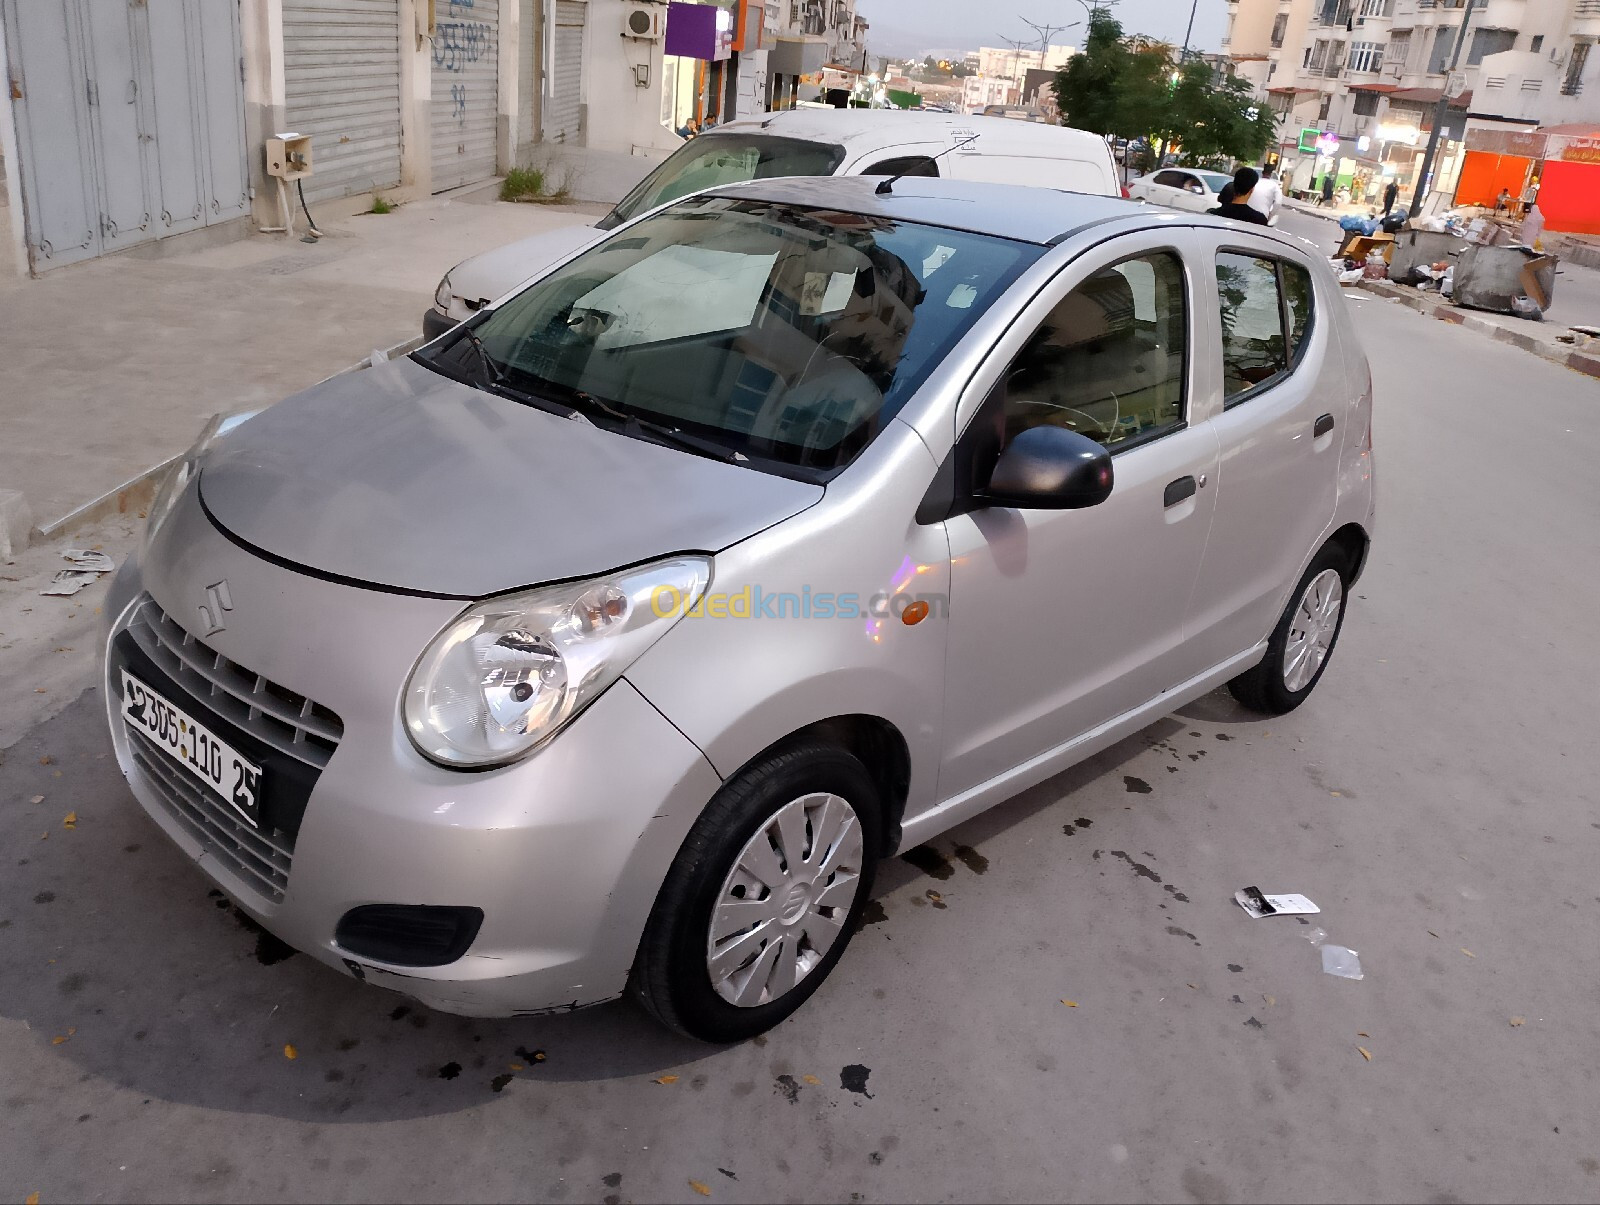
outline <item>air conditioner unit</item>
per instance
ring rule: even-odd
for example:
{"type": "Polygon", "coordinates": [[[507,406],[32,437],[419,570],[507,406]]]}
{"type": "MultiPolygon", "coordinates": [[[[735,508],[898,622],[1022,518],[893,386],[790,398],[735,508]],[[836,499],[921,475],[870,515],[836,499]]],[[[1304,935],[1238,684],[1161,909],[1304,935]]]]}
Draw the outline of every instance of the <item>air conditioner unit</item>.
{"type": "Polygon", "coordinates": [[[640,41],[659,41],[664,37],[666,7],[659,3],[637,0],[624,6],[622,36],[640,41]]]}

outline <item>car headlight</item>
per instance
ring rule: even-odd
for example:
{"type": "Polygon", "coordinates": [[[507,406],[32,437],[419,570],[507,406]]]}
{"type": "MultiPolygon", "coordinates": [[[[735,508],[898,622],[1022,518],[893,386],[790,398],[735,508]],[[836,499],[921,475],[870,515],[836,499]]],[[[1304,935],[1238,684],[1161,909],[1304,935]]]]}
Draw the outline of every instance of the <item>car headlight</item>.
{"type": "Polygon", "coordinates": [[[147,547],[159,528],[169,516],[195,474],[204,455],[224,436],[255,415],[260,410],[250,410],[212,416],[195,442],[168,473],[158,490],[147,514],[144,541],[147,547]]]}
{"type": "Polygon", "coordinates": [[[434,297],[435,306],[442,312],[448,314],[453,294],[452,292],[450,274],[446,273],[437,287],[434,297]]]}
{"type": "Polygon", "coordinates": [[[710,581],[711,561],[704,557],[684,556],[585,581],[541,588],[488,600],[467,610],[433,640],[413,670],[405,693],[404,720],[412,741],[426,757],[451,767],[488,767],[515,761],[555,734],[621,676],[629,666],[701,598],[710,581]]]}

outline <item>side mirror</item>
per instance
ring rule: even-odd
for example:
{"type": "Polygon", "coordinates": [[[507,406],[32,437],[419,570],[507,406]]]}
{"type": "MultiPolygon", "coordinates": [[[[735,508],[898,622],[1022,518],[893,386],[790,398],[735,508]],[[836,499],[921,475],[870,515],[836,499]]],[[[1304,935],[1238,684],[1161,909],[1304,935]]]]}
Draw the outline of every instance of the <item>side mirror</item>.
{"type": "Polygon", "coordinates": [[[982,501],[990,505],[1037,509],[1080,509],[1098,505],[1111,495],[1115,479],[1111,455],[1101,444],[1077,432],[1061,427],[1042,425],[1021,431],[1000,454],[987,488],[980,492],[982,501]]]}

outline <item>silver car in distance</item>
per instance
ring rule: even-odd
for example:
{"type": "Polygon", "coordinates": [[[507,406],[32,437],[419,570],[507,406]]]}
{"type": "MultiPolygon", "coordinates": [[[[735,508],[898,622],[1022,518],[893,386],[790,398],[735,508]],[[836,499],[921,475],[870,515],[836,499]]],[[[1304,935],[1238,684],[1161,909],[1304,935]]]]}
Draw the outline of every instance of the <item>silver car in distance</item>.
{"type": "Polygon", "coordinates": [[[937,179],[764,179],[695,195],[626,225],[411,356],[322,383],[196,445],[153,509],[144,547],[116,576],[106,652],[108,715],[120,767],[153,820],[262,926],[332,967],[447,1011],[485,1017],[579,1007],[630,992],[668,1027],[715,1042],[765,1031],[815,993],[849,944],[880,862],[1045,779],[1225,682],[1247,707],[1282,713],[1302,703],[1325,670],[1372,532],[1371,380],[1334,280],[1314,248],[1272,231],[1100,197],[937,179]]]}

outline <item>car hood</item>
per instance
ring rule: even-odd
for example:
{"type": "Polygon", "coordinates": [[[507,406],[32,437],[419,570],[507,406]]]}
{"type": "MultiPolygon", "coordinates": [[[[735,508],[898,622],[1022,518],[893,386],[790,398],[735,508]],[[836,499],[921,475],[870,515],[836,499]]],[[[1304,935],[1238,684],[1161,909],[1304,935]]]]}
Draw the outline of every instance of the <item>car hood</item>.
{"type": "Polygon", "coordinates": [[[609,232],[600,230],[591,225],[581,225],[548,231],[467,259],[452,269],[449,274],[451,292],[476,308],[500,298],[560,260],[604,238],[609,232]]]}
{"type": "Polygon", "coordinates": [[[326,575],[398,590],[471,599],[544,582],[585,577],[678,552],[716,552],[806,508],[822,498],[822,487],[721,462],[564,418],[455,382],[407,358],[336,377],[265,410],[227,435],[201,463],[200,498],[216,525],[263,553],[326,575]]]}

